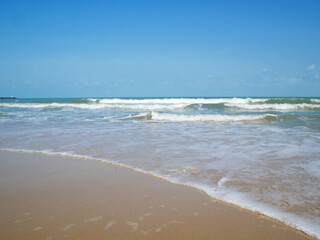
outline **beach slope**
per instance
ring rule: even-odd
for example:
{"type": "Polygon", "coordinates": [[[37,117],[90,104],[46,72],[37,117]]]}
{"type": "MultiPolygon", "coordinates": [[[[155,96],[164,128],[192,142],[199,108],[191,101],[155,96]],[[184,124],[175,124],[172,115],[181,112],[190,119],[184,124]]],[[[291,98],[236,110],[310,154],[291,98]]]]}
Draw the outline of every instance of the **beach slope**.
{"type": "Polygon", "coordinates": [[[216,201],[198,191],[188,187],[170,183],[166,181],[121,167],[99,162],[67,157],[52,156],[32,153],[23,153],[0,151],[0,239],[6,240],[33,239],[148,239],[309,239],[309,237],[282,224],[257,214],[216,201]]]}

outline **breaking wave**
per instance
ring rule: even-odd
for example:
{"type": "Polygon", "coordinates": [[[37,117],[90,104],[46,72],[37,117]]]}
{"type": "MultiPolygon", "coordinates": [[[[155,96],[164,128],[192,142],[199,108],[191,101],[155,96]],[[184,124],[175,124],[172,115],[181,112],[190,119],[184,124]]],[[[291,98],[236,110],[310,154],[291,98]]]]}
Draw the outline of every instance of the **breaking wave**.
{"type": "Polygon", "coordinates": [[[209,121],[216,122],[231,122],[252,121],[259,121],[263,120],[268,121],[277,119],[277,115],[271,114],[249,115],[223,115],[201,114],[191,115],[181,114],[162,113],[156,112],[152,112],[148,113],[143,113],[132,115],[126,116],[125,119],[144,120],[164,121],[167,122],[211,122],[209,121]]]}
{"type": "Polygon", "coordinates": [[[122,99],[118,98],[102,99],[69,99],[65,100],[61,99],[35,100],[30,100],[30,102],[10,102],[1,103],[0,107],[9,108],[20,108],[41,109],[45,108],[52,109],[61,109],[70,108],[94,110],[95,109],[111,109],[147,111],[166,111],[197,110],[222,111],[226,109],[235,110],[233,109],[272,111],[316,111],[320,110],[320,99],[296,98],[293,99],[289,98],[175,98],[153,99],[122,99]]]}
{"type": "Polygon", "coordinates": [[[282,111],[301,110],[320,110],[320,104],[306,104],[308,103],[294,104],[285,103],[281,104],[233,104],[227,103],[224,105],[230,108],[234,108],[250,110],[278,110],[282,111]]]}
{"type": "Polygon", "coordinates": [[[96,102],[108,104],[188,104],[186,105],[193,104],[209,104],[230,103],[251,103],[264,102],[268,100],[269,99],[241,98],[173,98],[143,99],[124,99],[117,98],[113,99],[87,99],[92,102],[96,102]]]}

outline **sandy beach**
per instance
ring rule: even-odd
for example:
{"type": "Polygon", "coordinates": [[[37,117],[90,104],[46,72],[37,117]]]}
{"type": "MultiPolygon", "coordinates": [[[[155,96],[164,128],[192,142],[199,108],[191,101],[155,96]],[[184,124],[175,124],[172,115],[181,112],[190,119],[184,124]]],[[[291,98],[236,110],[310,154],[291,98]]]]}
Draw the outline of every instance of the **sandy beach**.
{"type": "Polygon", "coordinates": [[[16,1],[1,1],[0,17],[0,240],[113,239],[229,239],[315,239],[320,240],[320,8],[320,0],[301,1],[174,1],[170,0],[154,1],[16,1]]]}
{"type": "Polygon", "coordinates": [[[0,151],[0,204],[1,208],[0,223],[0,239],[6,240],[13,239],[114,239],[312,239],[304,234],[261,215],[254,213],[211,199],[203,193],[188,187],[170,183],[166,181],[121,167],[99,162],[67,157],[63,157],[32,153],[23,153],[0,151]]]}

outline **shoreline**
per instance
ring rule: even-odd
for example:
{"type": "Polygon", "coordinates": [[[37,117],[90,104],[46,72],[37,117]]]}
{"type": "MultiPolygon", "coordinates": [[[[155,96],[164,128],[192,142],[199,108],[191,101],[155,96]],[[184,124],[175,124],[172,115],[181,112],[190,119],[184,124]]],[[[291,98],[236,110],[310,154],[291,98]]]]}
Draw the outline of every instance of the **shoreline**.
{"type": "Polygon", "coordinates": [[[153,178],[159,181],[164,182],[170,185],[181,186],[179,187],[185,188],[189,191],[194,191],[211,201],[216,202],[214,203],[220,205],[224,208],[228,208],[232,209],[237,212],[242,212],[248,215],[254,215],[254,218],[259,219],[263,219],[269,223],[273,225],[277,225],[277,227],[285,229],[290,232],[294,233],[302,238],[313,239],[313,237],[302,231],[294,228],[283,223],[275,219],[269,217],[263,214],[246,209],[231,203],[226,202],[218,199],[214,199],[205,192],[195,187],[183,184],[173,182],[159,176],[156,176],[153,174],[145,172],[120,164],[114,163],[110,161],[82,156],[78,155],[74,155],[59,153],[55,153],[40,151],[21,150],[7,149],[0,149],[1,152],[4,152],[20,154],[30,154],[36,156],[36,155],[61,158],[65,160],[68,159],[73,159],[92,160],[88,162],[89,164],[95,162],[106,163],[107,166],[112,167],[119,167],[128,171],[130,171],[134,174],[143,175],[148,178],[153,178]]]}

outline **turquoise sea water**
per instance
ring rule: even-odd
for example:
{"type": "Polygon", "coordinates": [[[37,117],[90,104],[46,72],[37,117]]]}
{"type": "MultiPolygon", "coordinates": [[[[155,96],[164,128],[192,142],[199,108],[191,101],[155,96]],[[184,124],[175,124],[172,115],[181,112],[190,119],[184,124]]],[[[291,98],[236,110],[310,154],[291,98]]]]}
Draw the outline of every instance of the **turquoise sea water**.
{"type": "Polygon", "coordinates": [[[133,99],[125,98],[68,98],[64,99],[30,99],[0,100],[0,149],[28,150],[86,156],[124,165],[165,178],[171,181],[193,186],[204,191],[213,197],[265,214],[319,238],[320,236],[320,98],[137,98],[133,99]]]}

